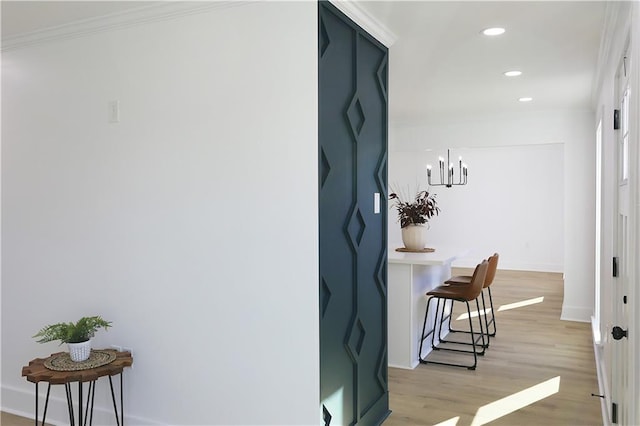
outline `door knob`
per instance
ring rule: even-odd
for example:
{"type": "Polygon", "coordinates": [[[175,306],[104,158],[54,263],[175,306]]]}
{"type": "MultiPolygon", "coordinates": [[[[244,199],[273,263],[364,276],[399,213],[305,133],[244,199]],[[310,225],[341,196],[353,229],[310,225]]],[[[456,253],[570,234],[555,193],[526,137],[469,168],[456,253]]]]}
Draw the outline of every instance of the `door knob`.
{"type": "Polygon", "coordinates": [[[615,340],[619,340],[623,338],[623,337],[627,337],[628,332],[627,330],[623,330],[621,327],[617,326],[615,326],[612,331],[612,335],[615,340]]]}

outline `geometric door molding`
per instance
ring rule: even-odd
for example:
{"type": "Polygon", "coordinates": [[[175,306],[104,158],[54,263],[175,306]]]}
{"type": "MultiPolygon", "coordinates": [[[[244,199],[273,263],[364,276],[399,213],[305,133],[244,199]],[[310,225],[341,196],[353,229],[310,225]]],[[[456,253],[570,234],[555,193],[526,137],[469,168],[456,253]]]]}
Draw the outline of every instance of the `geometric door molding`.
{"type": "Polygon", "coordinates": [[[319,189],[319,246],[320,346],[321,424],[345,425],[352,424],[372,425],[381,423],[389,415],[387,371],[387,219],[388,49],[367,33],[328,2],[322,1],[318,3],[319,189]]]}

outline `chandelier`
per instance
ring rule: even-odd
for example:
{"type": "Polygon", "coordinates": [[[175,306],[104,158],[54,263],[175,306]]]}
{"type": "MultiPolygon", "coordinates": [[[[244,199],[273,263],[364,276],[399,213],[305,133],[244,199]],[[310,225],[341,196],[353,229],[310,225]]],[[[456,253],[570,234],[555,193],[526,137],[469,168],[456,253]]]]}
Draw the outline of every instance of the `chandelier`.
{"type": "Polygon", "coordinates": [[[468,168],[466,164],[462,162],[462,156],[459,157],[458,166],[458,181],[455,183],[454,172],[454,165],[450,160],[450,150],[447,148],[447,167],[445,167],[445,160],[441,155],[439,158],[439,166],[438,166],[440,178],[440,183],[433,183],[431,175],[432,173],[432,166],[427,163],[427,178],[429,186],[445,186],[449,188],[453,186],[466,185],[467,183],[468,168]],[[445,178],[445,172],[446,174],[446,181],[445,178]]]}

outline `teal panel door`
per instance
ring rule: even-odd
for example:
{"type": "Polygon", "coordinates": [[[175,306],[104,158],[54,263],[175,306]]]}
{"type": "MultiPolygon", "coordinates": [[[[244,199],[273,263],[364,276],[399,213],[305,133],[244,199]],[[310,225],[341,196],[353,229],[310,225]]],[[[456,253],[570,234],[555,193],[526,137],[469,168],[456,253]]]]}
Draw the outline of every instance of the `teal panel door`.
{"type": "Polygon", "coordinates": [[[387,372],[387,149],[388,119],[387,94],[388,50],[328,2],[319,2],[319,143],[320,293],[320,369],[322,425],[380,425],[389,414],[387,372]],[[374,209],[376,194],[379,198],[379,209],[374,209]]]}

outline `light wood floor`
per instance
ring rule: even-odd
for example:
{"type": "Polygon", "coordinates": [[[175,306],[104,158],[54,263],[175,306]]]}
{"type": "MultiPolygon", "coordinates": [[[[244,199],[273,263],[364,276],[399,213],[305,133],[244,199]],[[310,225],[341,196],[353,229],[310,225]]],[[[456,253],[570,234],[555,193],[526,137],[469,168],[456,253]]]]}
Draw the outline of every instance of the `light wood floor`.
{"type": "Polygon", "coordinates": [[[33,426],[35,420],[22,417],[4,412],[0,412],[0,425],[5,426],[33,426]]]}
{"type": "MultiPolygon", "coordinates": [[[[446,426],[480,425],[484,423],[474,419],[479,408],[559,376],[559,391],[547,397],[494,420],[491,424],[512,426],[545,425],[581,426],[602,424],[599,399],[590,395],[598,392],[590,325],[586,323],[560,321],[563,291],[561,274],[498,271],[492,287],[495,310],[501,306],[542,297],[543,302],[497,312],[497,334],[475,371],[460,368],[432,365],[420,365],[414,370],[389,369],[390,406],[392,413],[384,426],[408,425],[423,426],[434,425],[451,420],[446,426]]],[[[1,426],[28,426],[32,421],[2,412],[1,426]]],[[[463,306],[457,303],[455,318],[463,306]]]]}
{"type": "MultiPolygon", "coordinates": [[[[516,404],[528,398],[530,403],[540,397],[532,394],[534,390],[546,391],[549,386],[541,385],[528,392],[514,395],[541,383],[556,384],[559,376],[559,391],[538,401],[496,419],[489,424],[515,426],[538,425],[602,425],[600,399],[590,395],[598,391],[590,324],[560,320],[563,286],[561,274],[506,271],[499,271],[491,287],[496,311],[501,306],[543,297],[543,302],[497,312],[497,336],[493,338],[485,356],[479,358],[477,370],[427,364],[418,366],[415,370],[389,369],[390,408],[392,412],[384,426],[407,425],[434,425],[444,422],[448,426],[480,425],[487,423],[475,415],[481,407],[514,394],[508,401],[516,404]]],[[[496,403],[493,409],[485,408],[481,412],[498,413],[496,405],[504,408],[507,404],[496,403]]],[[[463,304],[457,302],[454,317],[466,310],[463,304]]],[[[468,321],[454,321],[454,328],[462,328],[468,321]]]]}

